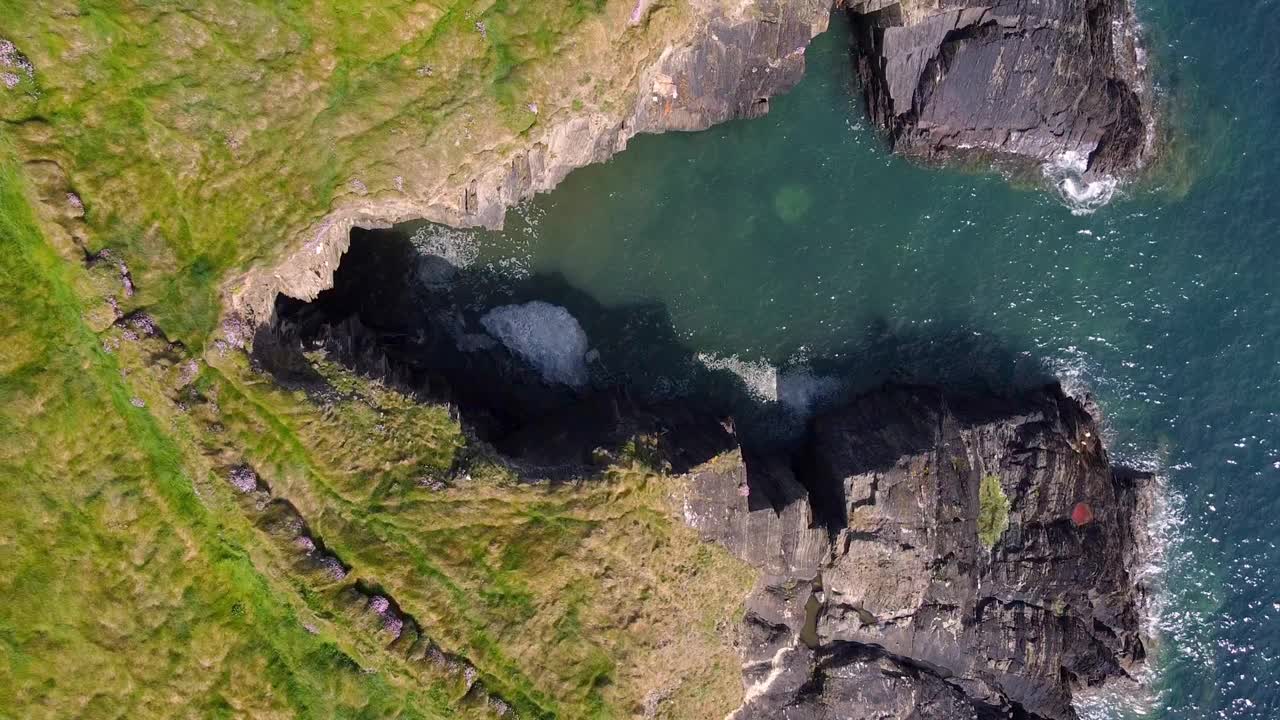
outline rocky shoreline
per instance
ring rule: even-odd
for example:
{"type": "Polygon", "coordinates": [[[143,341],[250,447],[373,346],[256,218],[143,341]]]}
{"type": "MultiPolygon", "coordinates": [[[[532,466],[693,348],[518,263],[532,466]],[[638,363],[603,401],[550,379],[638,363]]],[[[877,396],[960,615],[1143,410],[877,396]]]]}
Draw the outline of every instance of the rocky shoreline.
{"type": "Polygon", "coordinates": [[[790,459],[735,450],[691,472],[677,499],[687,523],[762,571],[760,582],[747,603],[743,641],[745,699],[735,718],[924,718],[935,720],[982,718],[1075,719],[1074,692],[1134,678],[1146,655],[1140,613],[1145,606],[1140,539],[1153,490],[1149,475],[1110,465],[1093,417],[1055,384],[1009,395],[955,395],[931,386],[888,386],[814,419],[805,447],[790,459]]]}
{"type": "MultiPolygon", "coordinates": [[[[524,149],[475,177],[456,177],[429,203],[406,197],[362,200],[336,210],[308,232],[308,240],[281,264],[242,276],[231,293],[229,326],[240,339],[257,327],[257,357],[277,372],[290,366],[294,345],[317,342],[358,368],[420,385],[426,377],[488,430],[513,467],[545,476],[578,473],[640,433],[669,440],[652,450],[667,470],[682,474],[671,499],[684,521],[761,572],[741,627],[745,696],[734,717],[1014,718],[1072,720],[1074,693],[1116,680],[1133,680],[1144,659],[1141,528],[1153,485],[1147,475],[1111,466],[1090,410],[1054,385],[1015,392],[965,396],[936,387],[890,385],[813,418],[801,448],[789,453],[736,445],[732,421],[705,408],[635,403],[622,387],[587,394],[546,384],[510,353],[491,343],[478,352],[458,350],[456,366],[406,367],[403,358],[434,347],[433,362],[451,363],[458,335],[444,329],[397,354],[384,341],[408,333],[319,320],[279,322],[277,296],[313,301],[329,288],[355,229],[423,218],[458,226],[499,226],[507,208],[558,183],[571,169],[609,158],[637,133],[695,129],[768,111],[768,98],[799,82],[808,40],[826,28],[831,7],[821,0],[762,0],[745,9],[697,2],[696,33],[674,43],[637,78],[636,102],[622,117],[575,117],[551,124],[524,149]]],[[[971,157],[1014,166],[1070,165],[1069,181],[1087,187],[1140,171],[1153,153],[1151,98],[1128,0],[1061,0],[1048,3],[862,0],[846,4],[857,38],[855,54],[871,118],[885,129],[894,150],[930,162],[971,157]]]]}
{"type": "MultiPolygon", "coordinates": [[[[300,350],[322,349],[351,368],[455,408],[464,425],[526,481],[587,481],[635,448],[635,438],[650,438],[641,455],[670,478],[672,511],[709,542],[719,543],[760,574],[738,631],[745,693],[737,718],[826,717],[1073,719],[1075,693],[1119,681],[1137,688],[1146,650],[1143,613],[1148,606],[1142,571],[1148,563],[1143,538],[1156,487],[1147,474],[1112,465],[1103,446],[1096,406],[1067,396],[1058,385],[963,392],[925,385],[890,384],[840,403],[812,418],[799,441],[781,447],[737,434],[734,419],[710,398],[676,398],[659,404],[634,396],[624,382],[574,386],[549,381],[529,362],[479,328],[483,324],[440,287],[424,295],[412,290],[413,258],[396,259],[394,244],[376,254],[377,240],[365,238],[338,286],[311,304],[284,303],[254,343],[258,363],[289,384],[307,376],[300,350]]],[[[644,351],[651,356],[666,351],[652,344],[644,351]]]]}
{"type": "MultiPolygon", "coordinates": [[[[886,132],[893,151],[928,161],[973,161],[1019,171],[1038,168],[1068,203],[1087,207],[1108,200],[1117,182],[1137,174],[1155,155],[1156,117],[1131,0],[1055,0],[1051,2],[956,0],[838,0],[755,0],[730,6],[711,0],[696,0],[684,36],[673,38],[650,65],[638,68],[626,93],[632,100],[617,113],[563,113],[537,125],[509,151],[477,172],[451,172],[425,194],[406,192],[346,195],[330,213],[297,236],[294,249],[281,259],[248,271],[225,285],[225,312],[253,326],[269,323],[276,294],[309,301],[329,286],[354,228],[385,228],[399,222],[422,219],[458,227],[501,227],[508,208],[556,186],[571,170],[608,160],[638,134],[700,130],[736,118],[754,118],[767,112],[770,98],[790,90],[803,76],[809,40],[827,30],[832,12],[842,7],[851,19],[855,37],[853,52],[871,119],[886,132]]],[[[653,9],[641,1],[634,10],[642,16],[653,9]]]]}

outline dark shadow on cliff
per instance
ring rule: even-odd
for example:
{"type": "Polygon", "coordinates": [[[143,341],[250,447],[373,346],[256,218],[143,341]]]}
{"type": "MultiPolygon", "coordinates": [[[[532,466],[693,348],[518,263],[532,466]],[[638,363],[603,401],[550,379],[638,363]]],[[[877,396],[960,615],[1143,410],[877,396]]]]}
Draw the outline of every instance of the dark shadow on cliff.
{"type": "MultiPolygon", "coordinates": [[[[617,452],[638,434],[660,439],[660,454],[674,472],[682,472],[741,442],[751,458],[793,457],[803,441],[810,416],[888,382],[933,385],[1000,396],[1050,380],[1036,359],[1012,352],[997,338],[963,327],[918,329],[878,320],[826,357],[814,358],[801,367],[783,367],[750,388],[729,370],[710,370],[678,336],[666,307],[656,302],[607,307],[554,274],[513,279],[486,268],[456,268],[439,257],[421,254],[401,232],[354,230],[352,246],[335,275],[335,286],[310,303],[282,297],[277,301],[275,322],[254,339],[255,360],[283,383],[312,389],[320,382],[301,352],[321,348],[344,365],[436,402],[453,405],[470,432],[517,462],[552,478],[580,475],[593,466],[598,449],[617,452]],[[487,334],[479,319],[493,307],[539,301],[563,307],[579,322],[589,342],[588,382],[577,388],[547,382],[539,371],[487,334]],[[772,391],[772,401],[761,401],[761,390],[772,391]]],[[[763,488],[752,488],[751,501],[783,506],[791,500],[763,488]]],[[[826,490],[811,488],[817,500],[826,490]]],[[[821,504],[839,504],[833,496],[821,504]]]]}

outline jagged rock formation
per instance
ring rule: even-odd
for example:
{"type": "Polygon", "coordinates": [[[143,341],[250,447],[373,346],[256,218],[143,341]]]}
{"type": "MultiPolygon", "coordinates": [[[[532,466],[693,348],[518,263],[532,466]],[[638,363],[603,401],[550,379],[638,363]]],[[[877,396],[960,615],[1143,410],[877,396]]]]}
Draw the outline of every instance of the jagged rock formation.
{"type": "Polygon", "coordinates": [[[857,36],[857,64],[872,119],[888,131],[895,151],[930,160],[975,154],[984,159],[1011,160],[1015,163],[1085,162],[1091,174],[1124,175],[1143,165],[1153,150],[1151,91],[1137,43],[1137,27],[1130,0],[853,0],[848,4],[857,36]]]}
{"type": "Polygon", "coordinates": [[[807,446],[792,462],[724,456],[690,474],[679,504],[688,523],[761,569],[764,577],[749,601],[744,623],[746,697],[738,718],[816,718],[1074,718],[1072,690],[1123,677],[1145,657],[1137,616],[1141,592],[1135,581],[1145,475],[1110,466],[1091,415],[1055,385],[1009,398],[956,396],[925,387],[889,387],[814,420],[807,446]],[[983,482],[998,482],[1001,508],[979,495],[983,482]],[[984,529],[995,533],[990,549],[979,538],[984,529]]]}

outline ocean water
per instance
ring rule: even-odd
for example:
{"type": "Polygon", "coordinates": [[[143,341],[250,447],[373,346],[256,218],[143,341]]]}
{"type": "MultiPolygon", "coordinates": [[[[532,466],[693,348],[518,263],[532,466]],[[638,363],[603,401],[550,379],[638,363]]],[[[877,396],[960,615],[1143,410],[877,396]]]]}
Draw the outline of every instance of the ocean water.
{"type": "MultiPolygon", "coordinates": [[[[919,167],[890,155],[865,120],[855,88],[842,19],[810,49],[807,78],[763,119],[726,125],[701,133],[637,138],[626,152],[604,165],[576,171],[556,191],[512,212],[502,233],[417,228],[419,245],[461,264],[491,269],[514,286],[551,275],[601,307],[660,306],[681,343],[706,367],[737,374],[753,399],[803,415],[826,397],[891,378],[1002,383],[1048,373],[1097,396],[1107,416],[1113,457],[1154,470],[1166,481],[1170,506],[1159,531],[1166,539],[1151,698],[1103,697],[1081,706],[1086,717],[1280,718],[1280,295],[1280,3],[1276,0],[1139,0],[1153,72],[1169,117],[1167,159],[1146,184],[1118,188],[1105,206],[1073,209],[1041,185],[1014,186],[997,176],[919,167]]],[[[580,317],[593,346],[644,348],[644,327],[611,328],[580,317]]],[[[653,388],[679,392],[681,372],[652,359],[634,370],[653,388]]]]}

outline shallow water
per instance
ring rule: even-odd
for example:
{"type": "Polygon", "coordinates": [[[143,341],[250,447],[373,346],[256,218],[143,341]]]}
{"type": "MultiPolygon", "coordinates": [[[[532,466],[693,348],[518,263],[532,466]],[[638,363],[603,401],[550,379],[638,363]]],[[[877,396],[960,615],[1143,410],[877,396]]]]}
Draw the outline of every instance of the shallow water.
{"type": "MultiPolygon", "coordinates": [[[[729,124],[703,133],[639,138],[613,162],[573,173],[557,191],[513,212],[503,233],[422,234],[423,243],[452,248],[455,260],[495,268],[530,300],[538,283],[520,287],[522,277],[554,273],[604,306],[651,303],[664,307],[680,340],[713,367],[742,369],[766,401],[792,399],[803,410],[833,390],[822,369],[837,365],[858,387],[888,378],[999,383],[1024,381],[1045,370],[1097,395],[1108,417],[1113,455],[1165,474],[1173,498],[1156,687],[1159,693],[1151,718],[1280,718],[1280,582],[1276,579],[1280,474],[1280,288],[1280,204],[1272,195],[1280,183],[1280,46],[1271,35],[1280,25],[1278,1],[1141,2],[1155,73],[1170,109],[1177,144],[1152,187],[1121,189],[1114,201],[1091,214],[1074,214],[1047,191],[1012,187],[1001,178],[917,167],[889,155],[864,120],[852,83],[842,20],[810,50],[807,79],[764,119],[729,124]]],[[[645,327],[603,327],[579,317],[593,345],[619,350],[645,344],[645,327]]],[[[679,388],[682,370],[653,361],[631,371],[656,391],[679,388]]],[[[1089,717],[1124,717],[1112,698],[1085,709],[1089,717]]]]}

